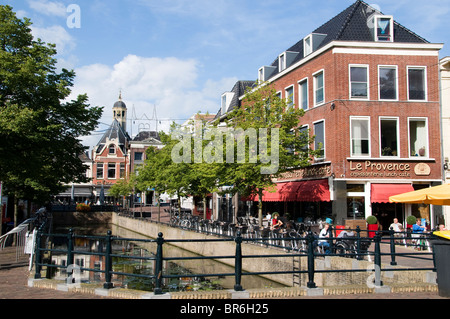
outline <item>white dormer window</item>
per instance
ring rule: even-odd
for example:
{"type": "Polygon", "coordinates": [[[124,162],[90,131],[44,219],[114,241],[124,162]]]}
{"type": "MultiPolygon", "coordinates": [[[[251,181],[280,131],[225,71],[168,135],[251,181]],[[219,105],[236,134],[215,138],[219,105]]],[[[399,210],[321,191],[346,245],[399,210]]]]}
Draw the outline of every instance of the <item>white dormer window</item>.
{"type": "Polygon", "coordinates": [[[312,35],[308,35],[304,40],[304,56],[306,56],[312,53],[313,49],[312,44],[312,35]]]}
{"type": "Polygon", "coordinates": [[[380,42],[393,42],[394,40],[394,25],[393,16],[377,15],[375,16],[374,17],[374,27],[375,41],[380,42]]]}
{"type": "Polygon", "coordinates": [[[284,71],[282,70],[286,69],[286,55],[285,53],[281,53],[283,54],[279,55],[279,71],[284,71]]]}
{"type": "Polygon", "coordinates": [[[305,57],[309,55],[318,49],[323,42],[327,35],[326,34],[312,33],[305,37],[303,42],[304,56],[305,57]]]}
{"type": "Polygon", "coordinates": [[[230,92],[227,92],[223,94],[221,98],[221,114],[224,115],[228,110],[230,106],[232,100],[234,96],[234,93],[230,92]]]}
{"type": "Polygon", "coordinates": [[[258,81],[260,82],[264,82],[264,68],[260,68],[258,71],[258,81]]]}
{"type": "Polygon", "coordinates": [[[227,102],[227,98],[225,93],[222,97],[221,106],[221,113],[224,114],[225,114],[227,109],[226,110],[227,102]]]}

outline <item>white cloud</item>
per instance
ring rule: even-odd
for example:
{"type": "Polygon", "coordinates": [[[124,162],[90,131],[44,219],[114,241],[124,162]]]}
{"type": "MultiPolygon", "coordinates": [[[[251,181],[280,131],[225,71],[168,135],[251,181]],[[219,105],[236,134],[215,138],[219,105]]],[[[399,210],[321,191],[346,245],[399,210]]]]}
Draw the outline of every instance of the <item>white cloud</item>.
{"type": "MultiPolygon", "coordinates": [[[[94,64],[75,69],[76,77],[72,94],[70,99],[74,99],[77,95],[86,93],[92,106],[104,106],[104,111],[99,132],[112,122],[112,106],[117,101],[120,91],[128,109],[128,119],[138,118],[132,127],[129,120],[127,130],[133,136],[138,132],[139,125],[150,124],[151,130],[155,130],[158,124],[157,131],[168,129],[173,120],[181,123],[199,111],[214,114],[219,110],[220,97],[223,92],[231,90],[237,79],[233,78],[222,79],[217,81],[209,80],[204,83],[198,84],[199,63],[195,60],[189,59],[142,57],[134,55],[128,55],[112,67],[102,64],[94,64]],[[157,117],[159,121],[138,121],[144,119],[153,119],[154,108],[156,108],[157,117]]],[[[95,135],[83,140],[86,145],[95,145],[101,136],[95,135]]]]}
{"type": "Polygon", "coordinates": [[[33,35],[36,39],[39,38],[44,42],[49,43],[56,44],[56,48],[58,52],[58,55],[64,55],[70,53],[76,46],[76,42],[74,38],[68,33],[66,29],[61,26],[56,25],[54,26],[43,28],[32,25],[31,27],[33,35]]]}
{"type": "Polygon", "coordinates": [[[55,2],[46,0],[28,0],[28,5],[29,3],[30,8],[42,14],[49,16],[66,17],[66,7],[63,3],[59,2],[55,2]]]}

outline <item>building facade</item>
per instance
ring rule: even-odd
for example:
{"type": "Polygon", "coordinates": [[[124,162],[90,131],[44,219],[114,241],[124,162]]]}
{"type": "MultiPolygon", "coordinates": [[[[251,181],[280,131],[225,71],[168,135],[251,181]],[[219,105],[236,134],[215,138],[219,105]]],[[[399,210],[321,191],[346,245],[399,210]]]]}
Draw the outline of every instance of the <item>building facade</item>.
{"type": "MultiPolygon", "coordinates": [[[[444,178],[446,183],[450,183],[450,57],[445,57],[440,60],[441,84],[441,93],[442,115],[442,143],[444,166],[444,178]]],[[[447,230],[450,226],[450,207],[446,206],[443,206],[444,213],[447,230]]]]}
{"type": "Polygon", "coordinates": [[[306,112],[301,121],[302,129],[309,130],[315,141],[311,148],[322,151],[309,168],[288,172],[276,181],[278,190],[275,194],[266,192],[263,199],[267,211],[277,211],[295,217],[316,219],[330,217],[339,225],[350,219],[362,219],[375,214],[383,229],[387,230],[395,216],[404,223],[408,215],[424,218],[433,226],[443,221],[442,208],[428,205],[406,205],[389,203],[389,196],[443,183],[443,165],[442,161],[439,83],[439,54],[442,44],[432,44],[395,21],[393,16],[385,15],[361,1],[357,2],[283,52],[270,65],[261,67],[258,71],[258,81],[272,83],[281,98],[288,100],[292,107],[302,108],[306,112]]]}

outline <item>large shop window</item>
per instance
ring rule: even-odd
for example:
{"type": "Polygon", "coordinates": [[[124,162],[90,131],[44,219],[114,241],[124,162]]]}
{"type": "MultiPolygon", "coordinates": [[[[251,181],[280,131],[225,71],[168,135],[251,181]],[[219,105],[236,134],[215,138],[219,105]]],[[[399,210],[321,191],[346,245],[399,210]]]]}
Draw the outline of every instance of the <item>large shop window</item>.
{"type": "Polygon", "coordinates": [[[351,120],[351,156],[370,156],[370,140],[369,129],[370,125],[369,118],[360,118],[353,117],[351,120]]]}
{"type": "Polygon", "coordinates": [[[325,128],[324,121],[322,121],[314,123],[314,133],[315,137],[314,144],[314,149],[319,151],[319,154],[315,157],[318,159],[324,159],[325,157],[325,128]]]}
{"type": "Polygon", "coordinates": [[[410,152],[410,156],[413,157],[417,156],[424,157],[429,157],[428,136],[428,130],[427,123],[426,119],[420,119],[410,118],[409,121],[409,130],[410,152]]]}
{"type": "Polygon", "coordinates": [[[395,157],[399,156],[398,145],[398,119],[389,119],[381,118],[380,121],[380,138],[381,152],[381,156],[391,157],[395,157]]]}
{"type": "Polygon", "coordinates": [[[398,82],[397,75],[397,66],[379,66],[379,100],[398,100],[397,80],[398,82]]]}
{"type": "Polygon", "coordinates": [[[368,99],[368,66],[350,66],[350,95],[352,99],[368,99]]]}
{"type": "Polygon", "coordinates": [[[426,94],[426,71],[425,67],[408,67],[408,100],[415,101],[424,101],[427,99],[426,94]]]}

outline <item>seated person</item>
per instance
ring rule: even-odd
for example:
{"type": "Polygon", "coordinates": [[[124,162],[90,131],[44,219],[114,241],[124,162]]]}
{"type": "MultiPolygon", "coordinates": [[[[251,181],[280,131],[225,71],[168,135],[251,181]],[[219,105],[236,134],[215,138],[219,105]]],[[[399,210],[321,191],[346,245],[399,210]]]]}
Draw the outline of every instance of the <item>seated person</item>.
{"type": "Polygon", "coordinates": [[[272,220],[271,230],[280,229],[283,224],[283,223],[280,218],[279,220],[279,214],[274,212],[272,220]]]}
{"type": "Polygon", "coordinates": [[[353,230],[349,229],[347,230],[345,230],[341,231],[339,235],[338,234],[338,238],[348,237],[352,237],[356,235],[354,234],[353,230]]]}
{"type": "Polygon", "coordinates": [[[421,219],[418,218],[416,222],[417,223],[413,225],[412,229],[412,233],[416,234],[420,234],[424,233],[426,229],[425,226],[421,225],[421,219]]]}
{"type": "Polygon", "coordinates": [[[320,240],[318,242],[318,246],[320,247],[324,247],[325,251],[325,254],[329,254],[330,252],[330,245],[329,240],[322,239],[325,238],[330,238],[331,236],[330,224],[326,223],[324,227],[320,232],[319,236],[320,240]]]}

